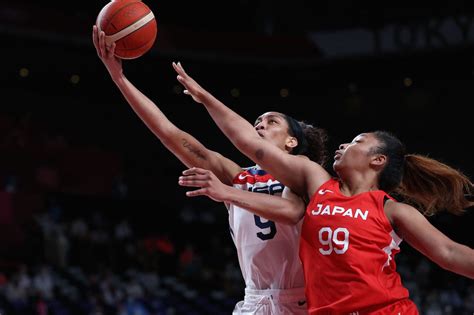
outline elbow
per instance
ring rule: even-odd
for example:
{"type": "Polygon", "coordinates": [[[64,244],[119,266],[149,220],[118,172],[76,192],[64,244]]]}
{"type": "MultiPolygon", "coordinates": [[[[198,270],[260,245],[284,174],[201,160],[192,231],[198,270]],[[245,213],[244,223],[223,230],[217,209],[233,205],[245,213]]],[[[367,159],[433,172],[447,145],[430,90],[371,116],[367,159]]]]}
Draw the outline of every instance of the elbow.
{"type": "Polygon", "coordinates": [[[471,268],[468,270],[460,264],[455,261],[455,260],[447,258],[440,263],[438,263],[438,266],[444,270],[457,274],[464,276],[471,279],[474,279],[474,270],[471,268]]]}
{"type": "Polygon", "coordinates": [[[289,217],[282,217],[280,218],[274,220],[274,221],[285,225],[292,226],[296,225],[298,222],[299,221],[289,217]]]}
{"type": "Polygon", "coordinates": [[[296,217],[291,217],[293,218],[289,218],[287,222],[285,223],[289,225],[294,225],[298,224],[301,219],[302,218],[296,217]]]}
{"type": "Polygon", "coordinates": [[[288,210],[286,209],[281,209],[281,211],[277,211],[277,214],[270,215],[266,214],[256,214],[258,215],[269,220],[277,222],[283,224],[293,226],[291,225],[296,225],[301,220],[301,216],[299,216],[284,210],[288,210]]]}
{"type": "Polygon", "coordinates": [[[295,202],[287,204],[280,211],[282,218],[284,218],[285,224],[294,225],[298,224],[302,219],[304,216],[306,208],[305,209],[304,205],[299,202],[293,203],[295,202]]]}
{"type": "Polygon", "coordinates": [[[289,225],[295,225],[299,223],[303,216],[298,213],[289,213],[285,218],[285,222],[282,222],[289,225]]]}
{"type": "Polygon", "coordinates": [[[447,258],[443,258],[438,262],[438,266],[444,270],[452,272],[455,272],[456,269],[454,264],[450,259],[446,257],[447,258]]]}
{"type": "Polygon", "coordinates": [[[458,274],[465,276],[471,279],[474,279],[474,252],[466,247],[461,245],[453,245],[451,246],[446,246],[439,254],[436,260],[437,265],[445,270],[458,274]]]}
{"type": "Polygon", "coordinates": [[[438,255],[437,254],[434,260],[438,265],[438,266],[445,270],[451,271],[456,268],[455,267],[455,262],[453,258],[453,250],[454,249],[449,246],[441,246],[438,255]]]}

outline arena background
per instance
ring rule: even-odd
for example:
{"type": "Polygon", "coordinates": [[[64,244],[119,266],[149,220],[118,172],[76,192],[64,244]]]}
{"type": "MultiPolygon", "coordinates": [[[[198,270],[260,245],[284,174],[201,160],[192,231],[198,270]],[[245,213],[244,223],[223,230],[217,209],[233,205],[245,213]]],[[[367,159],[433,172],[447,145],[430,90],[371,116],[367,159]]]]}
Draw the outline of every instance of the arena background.
{"type": "MultiPolygon", "coordinates": [[[[132,111],[106,73],[92,45],[91,32],[96,16],[107,1],[0,1],[1,72],[0,141],[0,314],[229,314],[243,294],[243,283],[228,228],[225,206],[205,198],[187,199],[176,178],[185,167],[159,142],[132,111]]],[[[123,62],[127,77],[157,104],[176,125],[194,135],[206,145],[244,165],[252,164],[223,136],[202,107],[183,94],[170,63],[179,60],[192,77],[251,122],[264,111],[278,110],[329,130],[331,151],[364,130],[385,129],[396,133],[406,144],[409,152],[425,154],[452,165],[473,178],[472,119],[474,60],[474,14],[465,1],[451,1],[428,8],[378,5],[374,7],[350,1],[290,1],[185,2],[156,0],[147,2],[158,20],[158,36],[153,49],[141,58],[123,62]]],[[[423,314],[472,314],[474,310],[474,281],[443,270],[403,243],[396,261],[404,282],[423,314]]],[[[474,216],[470,208],[462,218],[442,213],[429,220],[454,240],[473,247],[472,227],[474,216]]]]}

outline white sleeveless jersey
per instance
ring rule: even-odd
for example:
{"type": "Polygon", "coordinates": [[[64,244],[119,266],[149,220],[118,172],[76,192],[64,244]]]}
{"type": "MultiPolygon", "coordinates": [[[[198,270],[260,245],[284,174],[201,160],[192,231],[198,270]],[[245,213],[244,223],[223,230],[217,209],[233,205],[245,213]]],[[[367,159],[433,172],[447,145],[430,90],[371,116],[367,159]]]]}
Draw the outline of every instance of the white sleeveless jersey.
{"type": "MultiPolygon", "coordinates": [[[[296,225],[287,225],[271,221],[255,215],[251,212],[232,204],[228,204],[230,231],[237,250],[240,267],[247,288],[256,290],[273,289],[287,289],[304,287],[304,279],[302,266],[299,256],[299,242],[302,220],[296,225]]],[[[259,167],[255,166],[245,169],[234,178],[233,186],[238,189],[281,196],[284,186],[259,167]]]]}

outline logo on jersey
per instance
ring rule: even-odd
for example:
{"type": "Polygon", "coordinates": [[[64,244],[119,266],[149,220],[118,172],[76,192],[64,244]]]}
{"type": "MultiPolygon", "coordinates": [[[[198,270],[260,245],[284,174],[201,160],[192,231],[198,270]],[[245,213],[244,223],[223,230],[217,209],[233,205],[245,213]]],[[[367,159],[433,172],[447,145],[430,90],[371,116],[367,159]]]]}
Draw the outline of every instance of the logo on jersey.
{"type": "Polygon", "coordinates": [[[335,193],[331,190],[327,189],[320,189],[318,192],[318,194],[323,195],[327,193],[335,193]]]}
{"type": "Polygon", "coordinates": [[[270,180],[274,180],[273,176],[272,176],[264,171],[259,169],[248,169],[240,173],[234,178],[233,183],[236,184],[255,184],[261,182],[266,182],[270,180]]]}
{"type": "Polygon", "coordinates": [[[239,180],[243,180],[248,177],[251,177],[251,175],[245,174],[239,174],[238,178],[239,180]]]}

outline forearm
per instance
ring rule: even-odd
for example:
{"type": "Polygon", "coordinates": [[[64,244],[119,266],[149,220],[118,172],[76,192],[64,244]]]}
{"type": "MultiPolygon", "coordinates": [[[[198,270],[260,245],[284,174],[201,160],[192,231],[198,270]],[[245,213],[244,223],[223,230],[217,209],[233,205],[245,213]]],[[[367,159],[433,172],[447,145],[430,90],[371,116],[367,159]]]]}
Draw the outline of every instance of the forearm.
{"type": "Polygon", "coordinates": [[[227,185],[226,189],[226,193],[222,201],[238,206],[266,219],[292,225],[297,223],[304,216],[304,205],[302,202],[298,202],[286,199],[279,196],[275,196],[261,193],[257,193],[241,190],[227,185]]]}
{"type": "Polygon", "coordinates": [[[384,209],[387,216],[393,223],[394,227],[399,235],[420,252],[442,268],[461,275],[474,279],[474,250],[462,244],[456,242],[452,240],[431,224],[425,216],[415,208],[405,203],[388,201],[384,209]]]}
{"type": "Polygon", "coordinates": [[[439,265],[444,268],[455,273],[465,276],[469,278],[474,279],[474,249],[464,245],[458,243],[454,243],[448,250],[447,258],[444,263],[439,265]]]}
{"type": "Polygon", "coordinates": [[[246,120],[229,108],[207,91],[203,91],[202,103],[206,108],[208,112],[219,128],[236,147],[250,158],[255,161],[255,152],[262,140],[255,131],[254,127],[246,120]]]}
{"type": "Polygon", "coordinates": [[[194,166],[207,167],[212,169],[217,172],[222,180],[227,180],[219,169],[212,168],[211,157],[209,151],[198,140],[188,133],[176,127],[153,102],[132,84],[125,76],[121,75],[113,80],[133,110],[145,124],[170,152],[171,152],[185,165],[189,167],[194,166]]]}
{"type": "Polygon", "coordinates": [[[158,107],[145,95],[139,90],[123,75],[113,79],[113,80],[133,110],[145,124],[160,140],[165,141],[171,136],[173,132],[176,132],[176,127],[172,124],[158,107]]]}

